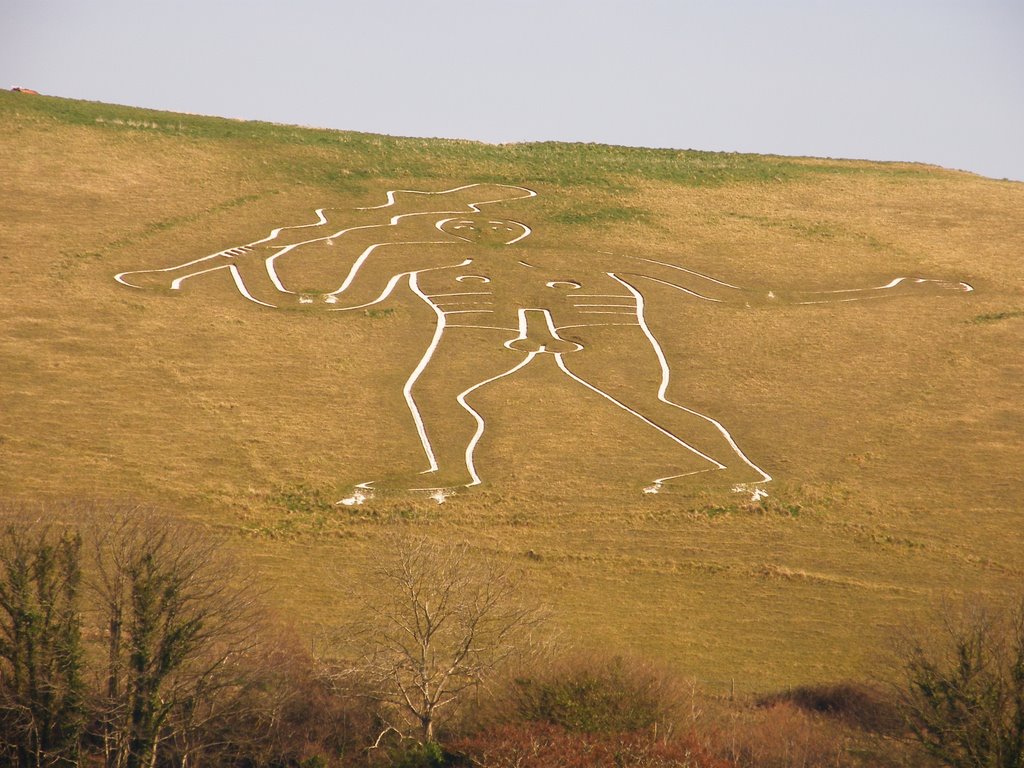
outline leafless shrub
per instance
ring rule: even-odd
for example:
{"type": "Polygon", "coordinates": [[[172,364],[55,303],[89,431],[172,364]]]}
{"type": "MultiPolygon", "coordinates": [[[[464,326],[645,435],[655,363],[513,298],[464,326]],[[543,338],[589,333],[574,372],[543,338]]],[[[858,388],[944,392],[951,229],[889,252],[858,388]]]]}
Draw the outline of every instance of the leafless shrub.
{"type": "Polygon", "coordinates": [[[722,723],[717,738],[719,742],[718,753],[740,768],[843,768],[859,764],[849,758],[847,738],[840,730],[822,724],[819,718],[802,710],[791,702],[780,702],[767,707],[756,707],[746,711],[736,710],[731,713],[731,718],[722,723]]]}
{"type": "Polygon", "coordinates": [[[506,664],[529,644],[529,636],[542,620],[542,611],[524,600],[520,590],[520,574],[507,559],[474,555],[467,543],[435,543],[415,538],[398,539],[391,555],[376,572],[374,588],[365,608],[365,618],[350,634],[360,653],[349,672],[358,675],[384,724],[380,733],[394,732],[426,744],[434,741],[438,719],[455,709],[471,693],[488,684],[506,664]]]}
{"type": "MultiPolygon", "coordinates": [[[[220,701],[216,707],[207,706],[216,715],[204,721],[197,739],[204,745],[202,765],[245,766],[249,768],[315,765],[319,759],[330,765],[363,756],[366,743],[375,737],[377,721],[361,699],[337,688],[291,633],[279,628],[273,631],[273,639],[265,642],[248,654],[237,670],[237,686],[219,692],[220,701]]],[[[177,766],[185,753],[176,739],[168,747],[172,763],[177,766]]]]}

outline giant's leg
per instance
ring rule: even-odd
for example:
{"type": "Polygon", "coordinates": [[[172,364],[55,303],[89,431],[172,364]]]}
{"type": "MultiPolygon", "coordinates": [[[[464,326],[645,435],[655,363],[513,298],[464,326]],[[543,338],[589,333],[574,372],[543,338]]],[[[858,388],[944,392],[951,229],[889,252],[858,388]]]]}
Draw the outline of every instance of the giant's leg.
{"type": "Polygon", "coordinates": [[[649,428],[652,440],[669,440],[679,448],[678,471],[669,470],[654,476],[638,474],[638,478],[658,484],[680,478],[692,476],[716,485],[755,485],[772,479],[741,448],[722,420],[712,415],[700,412],[675,399],[670,386],[672,372],[657,340],[644,325],[631,327],[595,326],[574,329],[576,339],[584,345],[581,351],[559,356],[559,365],[567,375],[629,412],[649,428]]]}
{"type": "Polygon", "coordinates": [[[423,452],[423,464],[416,473],[400,474],[375,485],[409,489],[453,488],[478,485],[485,480],[475,463],[475,450],[486,428],[486,415],[474,407],[473,394],[491,383],[512,374],[530,362],[534,355],[509,349],[503,346],[511,332],[502,329],[449,328],[438,333],[405,384],[404,394],[423,452]]]}

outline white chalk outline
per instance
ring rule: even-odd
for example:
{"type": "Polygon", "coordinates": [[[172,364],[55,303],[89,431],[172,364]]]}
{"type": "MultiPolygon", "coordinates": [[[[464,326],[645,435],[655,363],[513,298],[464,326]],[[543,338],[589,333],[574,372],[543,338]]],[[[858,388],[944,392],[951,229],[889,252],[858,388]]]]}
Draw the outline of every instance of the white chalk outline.
{"type": "MultiPolygon", "coordinates": [[[[795,303],[799,305],[806,305],[830,303],[838,303],[867,300],[885,297],[880,293],[873,293],[892,289],[907,281],[911,281],[916,284],[931,283],[952,284],[948,281],[924,278],[897,277],[884,285],[866,289],[844,289],[825,291],[809,292],[813,295],[832,296],[841,294],[858,293],[863,295],[851,298],[839,298],[832,301],[827,300],[813,301],[800,301],[795,303]]],[[[968,283],[960,281],[956,284],[962,292],[971,292],[975,289],[968,283]]]]}
{"type": "MultiPolygon", "coordinates": [[[[312,224],[279,227],[271,230],[269,235],[258,240],[239,246],[234,246],[181,264],[166,268],[145,270],[127,271],[119,273],[113,277],[116,281],[133,288],[142,288],[124,279],[126,275],[166,272],[173,271],[219,257],[230,258],[249,252],[259,245],[276,239],[283,230],[299,229],[322,226],[328,223],[324,213],[324,208],[314,210],[319,220],[312,224]]],[[[214,271],[218,269],[226,268],[234,265],[224,265],[188,275],[172,282],[172,289],[179,289],[181,281],[189,277],[214,271]]],[[[241,280],[238,270],[234,267],[231,271],[236,284],[239,285],[241,280]]],[[[249,299],[266,306],[271,306],[252,298],[249,294],[240,287],[240,291],[249,299]]]]}
{"type": "MultiPolygon", "coordinates": [[[[475,228],[475,224],[463,217],[453,217],[440,220],[435,223],[435,228],[441,231],[456,237],[467,242],[473,242],[472,239],[463,237],[460,235],[455,235],[453,231],[446,231],[443,227],[453,221],[460,220],[475,228]]],[[[512,223],[517,225],[524,231],[519,235],[503,244],[510,245],[520,241],[532,234],[532,229],[524,223],[509,219],[504,222],[489,221],[488,223],[493,225],[497,224],[512,223]]],[[[451,230],[469,228],[465,225],[454,225],[451,230]]],[[[512,229],[507,226],[506,229],[512,229]]]]}
{"type": "MultiPolygon", "coordinates": [[[[265,259],[264,264],[269,279],[277,291],[284,294],[296,294],[284,287],[276,271],[275,262],[282,256],[299,247],[318,242],[331,242],[335,239],[353,231],[397,226],[404,219],[420,216],[432,216],[455,214],[455,219],[465,211],[439,210],[396,215],[390,218],[387,224],[362,225],[343,229],[325,236],[302,241],[279,247],[278,252],[265,259]]],[[[216,258],[230,258],[250,252],[257,246],[277,239],[281,231],[323,226],[329,223],[324,213],[325,208],[315,210],[318,221],[312,224],[289,226],[275,228],[266,237],[239,246],[235,246],[180,264],[165,268],[122,272],[115,275],[116,281],[133,288],[143,288],[125,278],[129,275],[166,272],[178,270],[216,258]]],[[[239,270],[233,265],[225,264],[186,275],[172,282],[171,289],[178,290],[184,279],[222,269],[229,269],[236,286],[243,297],[255,303],[273,308],[278,306],[254,298],[244,285],[239,270]]],[[[480,214],[480,206],[501,202],[509,202],[538,196],[535,191],[522,186],[494,184],[490,186],[519,191],[524,194],[511,197],[502,197],[480,201],[470,201],[464,205],[472,212],[480,214]]],[[[412,190],[392,190],[387,192],[388,203],[356,210],[373,210],[388,207],[395,204],[395,194],[400,192],[438,196],[483,186],[479,182],[437,192],[427,192],[412,190]]],[[[511,242],[516,242],[528,236],[532,231],[528,226],[520,222],[507,220],[524,228],[524,233],[511,242]]],[[[380,245],[395,245],[424,244],[423,240],[399,243],[378,243],[370,249],[380,245]]],[[[369,257],[365,251],[361,258],[369,257]]],[[[332,293],[338,294],[344,287],[332,293]]],[[[352,269],[351,276],[358,270],[352,269]]],[[[435,226],[440,227],[440,221],[435,226]]]]}
{"type": "MultiPolygon", "coordinates": [[[[661,370],[661,376],[657,396],[660,401],[705,420],[713,425],[725,439],[736,455],[749,467],[763,477],[754,485],[771,481],[772,477],[751,461],[736,443],[732,436],[719,421],[667,399],[667,392],[670,385],[671,375],[667,359],[659,343],[647,323],[644,312],[645,304],[642,294],[632,285],[617,275],[609,272],[608,276],[617,281],[633,295],[637,304],[637,320],[643,332],[656,354],[661,370]]],[[[654,481],[659,484],[672,477],[667,477],[654,481]]],[[[722,469],[727,467],[719,465],[722,469]]]]}
{"type": "MultiPolygon", "coordinates": [[[[400,193],[422,195],[442,195],[485,185],[478,183],[472,183],[437,192],[404,189],[400,190],[391,190],[386,193],[387,202],[381,205],[360,208],[357,210],[377,210],[395,205],[395,195],[400,193]]],[[[480,213],[479,206],[501,202],[508,202],[536,197],[538,193],[528,188],[515,185],[497,184],[492,186],[499,186],[509,189],[517,189],[527,194],[512,198],[504,197],[490,200],[473,202],[466,204],[473,212],[480,213]]]]}
{"type": "MultiPolygon", "coordinates": [[[[376,299],[349,306],[332,306],[352,287],[366,263],[381,247],[397,245],[453,245],[452,240],[475,242],[461,233],[467,229],[480,231],[481,223],[462,211],[434,210],[391,216],[386,223],[348,227],[327,235],[281,246],[263,261],[269,280],[278,292],[295,296],[301,304],[312,304],[314,298],[286,289],[275,270],[275,261],[299,247],[323,241],[333,245],[334,240],[353,231],[394,227],[406,219],[419,216],[448,216],[434,221],[434,227],[451,240],[414,240],[374,243],[363,249],[338,288],[321,296],[326,311],[353,311],[384,302],[404,280],[412,293],[435,312],[435,329],[429,344],[401,389],[429,467],[419,474],[439,473],[440,467],[413,390],[434,357],[447,328],[485,329],[519,333],[502,344],[506,349],[524,354],[524,358],[504,371],[469,386],[454,399],[474,420],[477,426],[464,451],[464,463],[471,481],[463,487],[473,487],[483,483],[476,467],[476,450],[486,430],[485,418],[467,401],[473,393],[526,367],[540,354],[553,354],[557,366],[566,376],[615,405],[710,465],[704,469],[657,478],[642,492],[655,493],[669,480],[730,467],[571,370],[563,356],[584,349],[581,344],[561,338],[558,331],[590,327],[638,327],[657,356],[660,373],[657,400],[711,424],[735,456],[761,479],[734,487],[734,491],[751,492],[754,501],[767,494],[760,486],[773,478],[750,459],[720,421],[668,399],[671,370],[663,349],[646,321],[646,304],[642,292],[621,273],[604,272],[628,293],[566,294],[577,301],[587,299],[597,302],[571,304],[577,315],[629,315],[635,322],[590,322],[557,326],[549,307],[517,307],[518,327],[448,323],[450,315],[494,314],[493,302],[465,297],[494,297],[490,290],[427,294],[420,286],[419,275],[445,270],[456,270],[473,264],[472,257],[451,265],[399,272],[390,276],[376,299]],[[560,343],[552,350],[531,336],[531,318],[538,316],[543,320],[544,335],[560,343]],[[516,342],[532,341],[540,347],[536,350],[520,349],[516,342]],[[610,303],[606,299],[629,299],[629,303],[610,303]],[[472,306],[468,309],[444,308],[472,306]]],[[[274,228],[266,237],[166,268],[120,272],[114,280],[129,287],[140,288],[128,279],[130,275],[168,273],[220,258],[232,259],[252,252],[255,247],[277,239],[283,231],[325,226],[329,223],[322,207],[316,209],[316,223],[274,228]]],[[[820,300],[792,301],[802,305],[856,301],[880,297],[906,281],[946,283],[934,279],[899,277],[874,288],[809,292],[800,295],[821,296],[820,300]]],[[[642,257],[628,258],[707,282],[707,291],[738,291],[737,300],[752,296],[749,291],[715,277],[670,263],[642,257]]],[[[226,269],[240,294],[248,300],[271,309],[277,306],[254,297],[234,262],[195,270],[171,280],[170,288],[178,291],[185,280],[226,269]]],[[[536,191],[517,185],[486,185],[523,193],[462,204],[472,213],[481,214],[480,206],[537,197],[536,191]]],[[[631,272],[628,276],[671,288],[699,300],[717,303],[728,302],[661,277],[631,272]]],[[[469,184],[437,192],[414,190],[389,190],[384,204],[357,210],[382,210],[396,204],[396,194],[443,195],[485,185],[469,184]]],[[[523,222],[505,219],[487,221],[483,226],[514,233],[517,226],[522,232],[503,244],[512,245],[531,235],[533,230],[523,222]]],[[[372,496],[372,481],[358,484],[353,495],[337,503],[347,505],[360,504],[372,496]]],[[[583,287],[577,280],[558,279],[545,282],[547,288],[575,291],[583,287]]],[[[482,287],[492,282],[487,275],[465,274],[453,278],[457,283],[474,282],[482,287]]],[[[409,490],[430,491],[433,498],[442,504],[452,489],[435,487],[409,490]]],[[[961,281],[959,290],[974,291],[973,287],[961,281]]],[[[533,265],[519,259],[520,266],[536,269],[533,265]]],[[[776,298],[769,290],[768,299],[776,298]]]]}
{"type": "Polygon", "coordinates": [[[470,440],[465,450],[465,460],[466,466],[472,480],[464,487],[472,487],[481,484],[481,480],[476,470],[474,458],[476,447],[485,432],[485,422],[482,416],[467,403],[466,399],[470,394],[488,384],[515,373],[530,363],[538,353],[529,351],[524,359],[516,365],[504,372],[480,382],[466,389],[456,397],[456,401],[476,420],[477,428],[473,436],[470,440]]]}

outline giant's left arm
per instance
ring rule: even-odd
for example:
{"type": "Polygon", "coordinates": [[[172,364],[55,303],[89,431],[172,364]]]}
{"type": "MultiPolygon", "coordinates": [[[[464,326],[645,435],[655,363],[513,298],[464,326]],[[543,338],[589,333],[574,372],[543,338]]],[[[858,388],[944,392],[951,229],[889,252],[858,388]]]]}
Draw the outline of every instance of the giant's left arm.
{"type": "Polygon", "coordinates": [[[974,290],[968,283],[920,277],[895,277],[880,285],[866,287],[813,291],[763,288],[759,289],[745,288],[705,274],[666,262],[640,257],[631,257],[629,270],[618,273],[641,283],[645,282],[664,285],[697,299],[717,303],[756,305],[779,304],[805,305],[859,301],[922,293],[968,292],[974,290]]]}

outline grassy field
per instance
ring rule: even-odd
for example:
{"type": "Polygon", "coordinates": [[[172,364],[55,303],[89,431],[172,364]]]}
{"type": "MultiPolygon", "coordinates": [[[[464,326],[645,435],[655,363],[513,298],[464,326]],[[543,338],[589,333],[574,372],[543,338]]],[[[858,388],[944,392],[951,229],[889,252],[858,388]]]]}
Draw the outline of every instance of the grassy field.
{"type": "Polygon", "coordinates": [[[551,598],[559,627],[579,644],[661,657],[712,685],[755,690],[870,674],[892,625],[928,607],[943,592],[977,592],[998,598],[1020,587],[1024,573],[1024,267],[1024,185],[919,165],[559,144],[492,145],[310,130],[0,92],[0,496],[31,499],[106,498],[149,503],[228,531],[241,559],[270,583],[275,605],[303,631],[342,620],[375,560],[398,527],[440,537],[459,536],[520,559],[533,588],[551,598]],[[707,305],[653,284],[649,294],[651,324],[672,367],[674,399],[723,421],[746,453],[776,478],[760,504],[710,483],[693,482],[644,496],[642,465],[661,461],[658,445],[632,420],[541,360],[481,391],[474,401],[489,426],[476,456],[485,484],[438,505],[414,494],[384,495],[351,509],[334,505],[355,483],[423,462],[401,389],[433,333],[423,306],[398,297],[375,311],[336,313],[265,309],[243,299],[225,273],[191,281],[185,291],[138,291],[114,282],[115,273],[169,266],[264,236],[272,227],[313,222],[318,207],[363,223],[390,189],[442,190],[470,183],[526,185],[539,196],[502,205],[501,216],[528,223],[535,233],[513,252],[593,271],[605,251],[667,261],[746,287],[809,292],[881,285],[900,275],[969,282],[973,293],[920,292],[874,301],[812,305],[707,305]]]}

